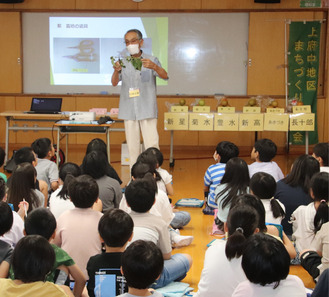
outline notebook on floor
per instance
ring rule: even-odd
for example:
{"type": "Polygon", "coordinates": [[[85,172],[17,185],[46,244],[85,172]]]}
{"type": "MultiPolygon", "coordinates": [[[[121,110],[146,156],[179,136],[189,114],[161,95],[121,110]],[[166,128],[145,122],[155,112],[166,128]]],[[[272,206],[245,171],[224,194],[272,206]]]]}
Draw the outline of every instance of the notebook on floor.
{"type": "Polygon", "coordinates": [[[32,98],[31,106],[30,111],[25,112],[27,113],[36,114],[57,114],[61,112],[62,100],[62,98],[32,98]]]}

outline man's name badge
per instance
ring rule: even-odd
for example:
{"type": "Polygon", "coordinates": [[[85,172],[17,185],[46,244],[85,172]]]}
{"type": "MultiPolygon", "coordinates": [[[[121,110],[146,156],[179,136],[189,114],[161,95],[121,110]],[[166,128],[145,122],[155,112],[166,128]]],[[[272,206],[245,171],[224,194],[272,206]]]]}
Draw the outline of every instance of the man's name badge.
{"type": "Polygon", "coordinates": [[[138,97],[140,96],[140,92],[139,88],[130,88],[129,91],[129,98],[138,97]]]}

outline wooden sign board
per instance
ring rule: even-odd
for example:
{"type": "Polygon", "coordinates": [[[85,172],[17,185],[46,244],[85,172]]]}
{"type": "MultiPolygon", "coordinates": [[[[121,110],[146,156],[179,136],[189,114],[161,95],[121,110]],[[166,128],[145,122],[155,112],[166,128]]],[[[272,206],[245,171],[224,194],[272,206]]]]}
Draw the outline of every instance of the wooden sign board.
{"type": "Polygon", "coordinates": [[[217,108],[217,112],[220,113],[235,113],[235,107],[226,107],[220,106],[217,108]]]}
{"type": "Polygon", "coordinates": [[[315,114],[311,113],[307,113],[305,114],[291,114],[290,117],[289,130],[292,131],[314,131],[315,119],[315,114]]]}
{"type": "Polygon", "coordinates": [[[239,129],[239,114],[235,113],[231,114],[223,113],[219,113],[214,115],[214,130],[217,131],[238,131],[239,129]]]}
{"type": "Polygon", "coordinates": [[[168,112],[169,113],[164,113],[164,130],[188,130],[188,113],[168,112]]]}
{"type": "Polygon", "coordinates": [[[284,108],[266,108],[266,113],[282,114],[284,113],[284,108]]]}
{"type": "Polygon", "coordinates": [[[294,114],[299,113],[311,113],[311,106],[309,105],[301,105],[297,106],[293,106],[293,112],[294,114]]]}
{"type": "Polygon", "coordinates": [[[196,131],[213,131],[214,125],[214,114],[212,113],[190,113],[189,116],[189,130],[196,131]]]}
{"type": "Polygon", "coordinates": [[[289,115],[287,114],[265,113],[267,114],[264,114],[264,131],[288,131],[289,123],[289,115]]]}
{"type": "Polygon", "coordinates": [[[261,112],[261,108],[257,106],[244,106],[243,109],[243,113],[259,113],[261,112]]]}
{"type": "Polygon", "coordinates": [[[184,106],[174,105],[172,107],[171,105],[170,112],[188,112],[188,106],[184,106]]]}
{"type": "Polygon", "coordinates": [[[209,113],[210,111],[210,106],[193,106],[193,112],[200,113],[209,113]]]}
{"type": "Polygon", "coordinates": [[[243,113],[239,115],[239,131],[263,131],[264,118],[263,114],[261,114],[243,113]]]}

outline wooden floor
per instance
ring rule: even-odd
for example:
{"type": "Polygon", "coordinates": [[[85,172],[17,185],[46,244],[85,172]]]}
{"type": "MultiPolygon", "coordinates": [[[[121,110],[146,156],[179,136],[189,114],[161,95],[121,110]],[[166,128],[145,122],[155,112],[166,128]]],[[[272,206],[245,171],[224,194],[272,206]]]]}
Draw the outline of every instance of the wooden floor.
{"type": "MultiPolygon", "coordinates": [[[[168,170],[173,176],[173,183],[175,194],[172,198],[174,204],[179,198],[189,198],[194,197],[199,199],[203,199],[203,179],[206,169],[214,162],[212,158],[213,150],[200,150],[196,147],[195,150],[175,150],[175,167],[169,168],[169,149],[163,149],[165,160],[162,167],[168,170]]],[[[187,208],[182,209],[190,212],[192,217],[191,221],[185,228],[181,230],[181,235],[194,235],[194,242],[188,247],[173,250],[173,253],[187,253],[191,255],[193,259],[193,263],[192,267],[184,281],[190,284],[196,290],[198,284],[203,266],[204,256],[206,249],[206,244],[216,237],[211,235],[211,231],[213,219],[210,215],[203,215],[201,209],[187,208]]],[[[111,149],[111,162],[123,181],[123,186],[126,185],[130,178],[129,170],[129,166],[121,166],[120,159],[120,149],[111,149]]],[[[314,288],[314,283],[312,279],[304,269],[300,266],[291,266],[290,273],[299,276],[303,281],[306,287],[310,288],[314,288]]],[[[294,159],[298,156],[296,155],[278,155],[275,160],[281,168],[284,174],[288,172],[294,159]]],[[[75,148],[70,146],[70,152],[68,158],[69,161],[81,164],[85,151],[85,147],[79,146],[75,148]]],[[[241,156],[249,165],[251,162],[249,152],[241,156]]]]}

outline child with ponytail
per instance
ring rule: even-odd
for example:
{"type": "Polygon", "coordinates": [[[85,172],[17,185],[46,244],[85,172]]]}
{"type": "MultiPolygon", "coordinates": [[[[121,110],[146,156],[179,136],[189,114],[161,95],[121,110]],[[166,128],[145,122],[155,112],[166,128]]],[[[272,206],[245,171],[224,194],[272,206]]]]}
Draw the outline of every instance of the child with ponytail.
{"type": "Polygon", "coordinates": [[[280,224],[285,215],[285,208],[283,204],[278,200],[273,197],[276,191],[276,182],[272,175],[264,172],[258,172],[253,175],[250,181],[250,187],[251,193],[258,197],[264,205],[266,215],[265,219],[266,223],[275,224],[280,224]]]}
{"type": "Polygon", "coordinates": [[[291,217],[292,222],[293,226],[293,233],[292,237],[295,242],[297,251],[301,252],[303,250],[309,248],[314,240],[316,234],[321,228],[323,224],[329,221],[328,214],[329,181],[329,173],[325,172],[321,172],[314,175],[311,180],[310,195],[314,201],[306,206],[299,206],[293,213],[291,217]]]}
{"type": "MultiPolygon", "coordinates": [[[[329,219],[328,215],[329,209],[328,205],[329,191],[329,173],[325,172],[320,172],[313,176],[311,183],[311,189],[310,193],[315,202],[304,208],[309,208],[308,210],[314,214],[313,218],[309,216],[305,222],[306,216],[304,217],[304,221],[297,220],[292,223],[298,228],[295,233],[296,239],[296,243],[299,242],[299,245],[305,249],[300,251],[300,256],[301,264],[313,278],[316,281],[323,271],[329,268],[329,219]],[[304,240],[310,240],[309,245],[303,244],[304,240]],[[300,237],[303,231],[305,238],[300,237]],[[304,231],[302,227],[308,228],[304,231]]],[[[307,214],[306,209],[305,212],[307,214]]]]}
{"type": "Polygon", "coordinates": [[[259,217],[257,211],[250,206],[244,205],[243,207],[239,206],[231,208],[227,220],[224,225],[225,232],[228,232],[228,237],[227,241],[222,240],[218,240],[207,249],[205,256],[204,265],[198,287],[198,291],[195,296],[198,297],[218,297],[231,297],[234,290],[240,282],[247,280],[241,266],[241,257],[244,251],[246,239],[253,234],[259,232],[259,217]]]}

